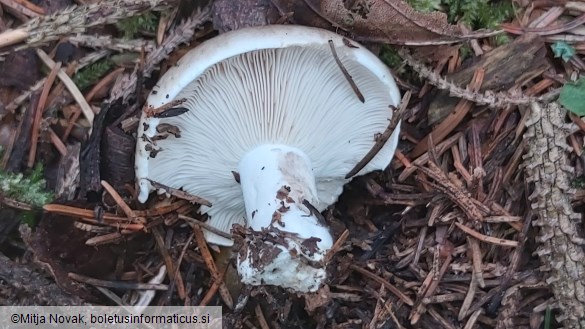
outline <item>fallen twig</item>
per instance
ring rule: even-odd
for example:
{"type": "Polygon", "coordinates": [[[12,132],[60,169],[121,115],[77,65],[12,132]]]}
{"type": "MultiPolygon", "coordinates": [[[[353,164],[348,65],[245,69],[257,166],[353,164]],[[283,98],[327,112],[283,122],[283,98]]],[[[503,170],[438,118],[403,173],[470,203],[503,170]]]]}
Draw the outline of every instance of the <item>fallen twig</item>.
{"type": "Polygon", "coordinates": [[[229,309],[233,309],[233,300],[229,291],[223,279],[223,275],[219,272],[211,254],[207,245],[203,232],[200,227],[194,227],[193,231],[195,234],[195,238],[199,247],[201,254],[214,281],[214,285],[217,285],[220,292],[220,296],[222,297],[223,301],[229,309]]]}
{"type": "Polygon", "coordinates": [[[329,44],[333,57],[341,71],[359,100],[363,103],[365,102],[365,99],[352,77],[347,70],[343,65],[336,52],[334,44],[332,40],[329,40],[329,44]]]}
{"type": "Polygon", "coordinates": [[[454,84],[448,81],[435,72],[418,61],[405,50],[399,50],[400,55],[419,75],[427,80],[427,82],[435,86],[440,89],[449,91],[451,96],[457,97],[482,105],[486,105],[493,108],[501,108],[508,105],[525,105],[535,101],[540,101],[545,102],[551,100],[560,94],[560,88],[538,97],[532,97],[520,94],[516,94],[488,91],[482,93],[469,91],[454,84]]]}
{"type": "Polygon", "coordinates": [[[400,133],[394,130],[399,124],[405,112],[411,97],[411,92],[407,91],[403,97],[398,109],[394,112],[391,120],[388,126],[384,132],[376,137],[375,143],[371,150],[355,165],[345,177],[347,180],[355,175],[368,164],[383,147],[393,133],[400,133]]]}
{"type": "Polygon", "coordinates": [[[454,224],[461,230],[479,240],[484,242],[502,246],[511,247],[518,247],[518,242],[516,241],[493,237],[482,234],[460,223],[456,222],[454,224]]]}
{"type": "Polygon", "coordinates": [[[135,283],[122,281],[110,281],[97,279],[82,275],[74,273],[68,273],[68,277],[76,281],[82,282],[88,284],[96,286],[112,288],[118,289],[135,290],[167,290],[168,286],[164,284],[135,283]]]}
{"type": "Polygon", "coordinates": [[[367,277],[384,286],[401,300],[401,301],[410,306],[414,306],[414,301],[395,286],[386,280],[373,273],[354,264],[351,264],[349,268],[367,277]]]}
{"type": "MultiPolygon", "coordinates": [[[[97,2],[88,5],[76,6],[70,7],[52,15],[40,17],[33,19],[24,25],[14,30],[7,31],[0,34],[0,47],[4,47],[24,42],[29,46],[59,39],[61,37],[68,34],[79,33],[85,32],[88,28],[99,25],[114,23],[121,19],[134,16],[150,10],[155,11],[159,11],[176,4],[175,0],[118,0],[112,1],[97,2]]],[[[21,49],[25,47],[20,47],[16,49],[21,49]]]]}

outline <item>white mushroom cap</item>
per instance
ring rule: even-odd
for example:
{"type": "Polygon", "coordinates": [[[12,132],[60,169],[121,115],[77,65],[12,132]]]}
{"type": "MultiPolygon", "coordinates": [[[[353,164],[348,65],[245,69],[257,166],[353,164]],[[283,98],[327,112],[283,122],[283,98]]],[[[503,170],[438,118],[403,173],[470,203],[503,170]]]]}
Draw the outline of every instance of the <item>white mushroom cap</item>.
{"type": "MultiPolygon", "coordinates": [[[[365,155],[374,146],[376,136],[385,131],[392,116],[391,106],[397,106],[400,100],[399,91],[389,70],[378,58],[362,46],[352,41],[347,45],[348,40],[334,33],[320,29],[298,26],[273,25],[232,31],[209,40],[189,52],[161,78],[148,97],[147,106],[153,108],[184,98],[186,102],[177,106],[189,109],[187,113],[167,118],[149,118],[143,114],[139,127],[136,154],[136,174],[140,189],[139,200],[145,202],[152,188],[149,179],[209,200],[213,205],[200,210],[210,216],[209,224],[228,233],[234,223],[245,224],[247,216],[241,186],[235,181],[232,171],[237,171],[240,160],[251,150],[263,144],[287,145],[303,151],[310,160],[316,184],[317,198],[313,204],[320,212],[336,201],[346,181],[344,177],[365,155]],[[359,100],[334,58],[329,45],[330,39],[333,43],[338,57],[365,98],[364,104],[359,100]],[[180,129],[180,138],[170,136],[152,143],[148,140],[158,134],[156,128],[161,123],[170,124],[180,129]],[[159,150],[155,157],[151,157],[150,147],[159,150]]],[[[383,148],[357,175],[383,169],[390,163],[397,145],[398,127],[383,148]]],[[[231,240],[206,232],[207,241],[221,245],[231,245],[231,240]]]]}

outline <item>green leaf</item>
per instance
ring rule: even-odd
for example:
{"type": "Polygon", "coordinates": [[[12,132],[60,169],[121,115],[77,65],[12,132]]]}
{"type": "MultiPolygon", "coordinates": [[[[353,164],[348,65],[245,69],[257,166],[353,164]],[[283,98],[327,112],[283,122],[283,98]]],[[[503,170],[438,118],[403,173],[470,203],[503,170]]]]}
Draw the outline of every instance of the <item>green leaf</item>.
{"type": "Polygon", "coordinates": [[[551,47],[555,57],[556,58],[560,57],[563,61],[568,62],[576,53],[576,52],[575,48],[563,41],[556,41],[551,47]]]}
{"type": "Polygon", "coordinates": [[[585,116],[585,78],[580,78],[577,82],[573,83],[566,83],[563,87],[560,94],[559,100],[560,104],[570,111],[580,116],[585,116]]]}

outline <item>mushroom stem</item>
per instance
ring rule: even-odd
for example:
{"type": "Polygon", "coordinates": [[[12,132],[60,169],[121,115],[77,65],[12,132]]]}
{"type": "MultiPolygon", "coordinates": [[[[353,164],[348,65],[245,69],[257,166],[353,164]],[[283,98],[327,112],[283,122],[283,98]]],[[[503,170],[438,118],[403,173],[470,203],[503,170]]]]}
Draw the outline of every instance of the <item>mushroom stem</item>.
{"type": "Polygon", "coordinates": [[[238,271],[244,283],[254,285],[266,284],[280,286],[302,292],[316,291],[326,277],[324,257],[328,250],[332,247],[333,241],[328,229],[321,224],[316,216],[303,204],[304,199],[313,204],[318,204],[317,189],[310,159],[300,150],[292,147],[280,145],[261,145],[250,151],[241,159],[238,167],[245,205],[248,225],[248,231],[245,244],[239,252],[238,261],[238,271]]]}

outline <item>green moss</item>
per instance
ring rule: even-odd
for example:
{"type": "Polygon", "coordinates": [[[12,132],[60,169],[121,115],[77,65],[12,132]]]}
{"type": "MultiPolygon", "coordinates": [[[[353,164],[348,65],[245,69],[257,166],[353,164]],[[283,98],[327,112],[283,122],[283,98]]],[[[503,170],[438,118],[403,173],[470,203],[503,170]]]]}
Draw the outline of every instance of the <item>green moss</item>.
{"type": "MultiPolygon", "coordinates": [[[[473,29],[495,29],[503,22],[513,17],[514,9],[511,0],[411,0],[406,1],[416,10],[422,12],[442,11],[446,13],[450,23],[455,24],[461,22],[473,29]]],[[[499,35],[494,38],[496,45],[500,45],[509,41],[508,37],[504,35],[499,35]]]]}
{"type": "Polygon", "coordinates": [[[514,12],[511,1],[470,0],[442,0],[442,2],[446,8],[446,12],[451,23],[462,22],[473,29],[479,29],[484,28],[495,29],[503,22],[508,19],[511,18],[514,12]]]}
{"type": "Polygon", "coordinates": [[[89,87],[96,83],[115,66],[114,62],[108,59],[103,59],[88,66],[84,68],[75,74],[72,79],[77,86],[80,90],[84,90],[89,87]]]}
{"type": "Polygon", "coordinates": [[[12,199],[35,206],[40,207],[52,201],[53,197],[52,193],[45,190],[45,181],[43,177],[43,169],[41,165],[37,165],[30,174],[26,177],[21,173],[16,174],[0,171],[0,194],[12,199]]]}
{"type": "Polygon", "coordinates": [[[398,54],[398,53],[394,48],[387,45],[383,45],[380,51],[379,57],[385,64],[391,68],[397,72],[395,73],[401,73],[403,69],[402,62],[403,62],[402,58],[398,54]]]}
{"type": "Polygon", "coordinates": [[[463,44],[459,49],[459,54],[462,60],[463,60],[472,56],[473,52],[470,46],[463,44]]]}
{"type": "Polygon", "coordinates": [[[135,38],[137,34],[141,31],[153,32],[156,31],[158,24],[158,18],[153,12],[149,12],[142,15],[138,16],[131,17],[120,21],[116,23],[116,27],[123,33],[123,37],[127,39],[135,38]]]}
{"type": "Polygon", "coordinates": [[[572,188],[581,189],[583,189],[585,186],[585,176],[579,176],[572,180],[571,183],[570,182],[572,188]]]}
{"type": "Polygon", "coordinates": [[[441,6],[441,0],[407,0],[407,2],[411,7],[420,12],[426,13],[439,10],[441,9],[440,4],[441,6]]]}

